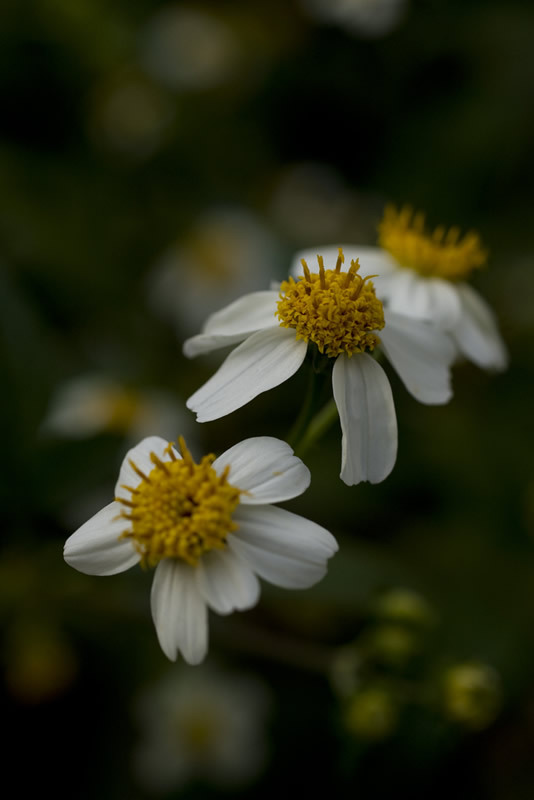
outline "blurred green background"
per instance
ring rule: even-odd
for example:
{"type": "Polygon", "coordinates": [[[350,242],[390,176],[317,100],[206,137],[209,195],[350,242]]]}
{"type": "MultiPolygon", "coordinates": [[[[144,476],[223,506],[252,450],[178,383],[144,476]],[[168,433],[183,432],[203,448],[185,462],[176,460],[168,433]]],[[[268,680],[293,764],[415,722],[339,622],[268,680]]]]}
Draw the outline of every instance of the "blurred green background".
{"type": "Polygon", "coordinates": [[[327,792],[330,797],[528,800],[534,796],[534,488],[532,398],[534,359],[533,269],[534,5],[500,0],[346,0],[241,0],[164,3],[146,0],[2,0],[0,7],[0,302],[3,446],[0,513],[3,535],[0,588],[4,721],[10,744],[7,767],[23,794],[46,789],[66,798],[271,797],[274,792],[327,792]],[[221,421],[197,427],[183,403],[221,359],[184,360],[180,345],[210,313],[236,297],[284,278],[295,249],[330,243],[374,244],[383,206],[389,201],[426,210],[429,222],[479,230],[492,258],[472,283],[494,308],[512,359],[508,371],[495,377],[465,363],[454,368],[454,399],[444,408],[418,405],[391,373],[399,425],[399,456],[393,473],[381,486],[345,487],[339,479],[340,435],[336,427],[306,456],[313,488],[288,507],[330,528],[342,545],[324,581],[309,592],[282,592],[266,586],[256,609],[227,618],[212,618],[205,695],[221,685],[226,704],[216,725],[185,723],[179,707],[168,725],[185,766],[162,787],[157,763],[139,773],[139,742],[165,735],[140,711],[168,680],[187,686],[195,669],[169,665],[159,649],[149,614],[150,575],[136,569],[112,579],[86,577],[63,564],[62,542],[110,498],[125,449],[146,433],[185,434],[195,454],[224,449],[248,435],[287,436],[306,387],[303,373],[221,421]],[[220,771],[210,742],[235,735],[228,706],[249,715],[220,771]]]}

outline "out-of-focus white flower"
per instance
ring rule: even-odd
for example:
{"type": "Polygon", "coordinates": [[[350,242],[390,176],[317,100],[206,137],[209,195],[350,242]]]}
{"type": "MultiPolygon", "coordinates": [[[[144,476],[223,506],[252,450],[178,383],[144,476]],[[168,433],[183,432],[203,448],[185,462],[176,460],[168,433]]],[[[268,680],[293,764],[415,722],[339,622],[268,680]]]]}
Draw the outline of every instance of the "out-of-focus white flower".
{"type": "Polygon", "coordinates": [[[242,297],[208,318],[202,333],[184,342],[184,354],[191,357],[229,345],[241,343],[230,354],[216,373],[188,399],[187,404],[201,422],[217,419],[241,407],[261,393],[278,385],[293,375],[304,362],[310,341],[323,354],[333,360],[333,392],[343,430],[341,479],[350,486],[366,479],[374,484],[384,479],[394,467],[397,449],[397,425],[390,384],[382,368],[370,354],[379,345],[413,396],[425,404],[446,403],[451,395],[449,367],[454,357],[454,347],[445,335],[433,326],[390,311],[385,312],[370,280],[358,274],[359,264],[357,260],[345,271],[343,254],[340,249],[334,269],[325,269],[322,257],[318,256],[319,271],[311,273],[304,259],[300,268],[301,274],[282,283],[279,290],[256,292],[242,297]]]}
{"type": "Polygon", "coordinates": [[[176,4],[170,4],[162,7],[149,21],[143,33],[141,41],[141,60],[144,67],[149,74],[171,89],[186,90],[203,90],[218,86],[227,81],[235,72],[238,61],[238,42],[230,27],[212,14],[194,8],[176,4]]]}
{"type": "Polygon", "coordinates": [[[141,694],[135,709],[142,732],[141,738],[134,754],[134,769],[141,783],[153,791],[167,791],[179,789],[192,779],[223,788],[237,787],[251,782],[265,765],[267,758],[267,746],[265,726],[270,704],[270,695],[266,686],[257,679],[247,675],[225,672],[203,665],[193,672],[187,669],[175,670],[141,694]]]}
{"type": "Polygon", "coordinates": [[[181,437],[179,454],[170,443],[159,437],[148,437],[126,454],[115,490],[116,499],[95,515],[67,540],[64,551],[65,561],[75,568],[89,575],[112,575],[124,571],[138,563],[156,567],[151,594],[152,615],[162,650],[173,661],[179,650],[190,665],[203,661],[208,647],[207,607],[222,615],[254,606],[258,601],[260,588],[257,576],[284,588],[308,588],[325,576],[327,559],[337,551],[337,542],[327,530],[306,519],[270,504],[299,496],[309,486],[310,472],[285,442],[266,436],[244,440],[216,458],[211,454],[196,464],[181,437]]]}
{"type": "Polygon", "coordinates": [[[304,9],[313,17],[324,22],[342,27],[348,31],[372,38],[384,36],[393,30],[401,20],[405,12],[407,4],[406,0],[301,0],[304,9]]]}
{"type": "Polygon", "coordinates": [[[177,431],[187,427],[187,421],[181,407],[168,393],[154,389],[134,389],[110,377],[96,374],[80,376],[60,385],[52,398],[48,412],[43,424],[43,431],[64,437],[79,439],[106,432],[122,434],[135,441],[155,432],[167,438],[173,438],[177,431]]]}
{"type": "Polygon", "coordinates": [[[270,281],[281,258],[278,244],[274,236],[258,217],[240,208],[220,207],[208,211],[198,219],[188,235],[169,249],[155,266],[150,292],[152,303],[156,311],[175,322],[179,335],[188,334],[198,328],[205,316],[233,298],[240,287],[251,290],[261,281],[270,281]]]}
{"type": "MultiPolygon", "coordinates": [[[[415,214],[407,207],[398,212],[390,205],[379,227],[379,247],[345,245],[349,258],[360,258],[375,273],[377,290],[391,311],[429,322],[447,332],[454,342],[458,354],[487,369],[502,370],[507,366],[508,359],[506,347],[500,335],[494,315],[487,303],[464,281],[471,271],[484,265],[487,257],[477,234],[471,232],[460,239],[460,229],[439,227],[431,235],[425,232],[423,214],[415,214]]],[[[325,248],[326,255],[333,255],[335,248],[325,248]]]]}
{"type": "Polygon", "coordinates": [[[95,87],[89,106],[88,125],[93,138],[100,146],[137,159],[149,158],[164,141],[174,117],[174,110],[162,88],[152,83],[146,78],[133,73],[125,72],[111,77],[106,82],[95,87]]]}

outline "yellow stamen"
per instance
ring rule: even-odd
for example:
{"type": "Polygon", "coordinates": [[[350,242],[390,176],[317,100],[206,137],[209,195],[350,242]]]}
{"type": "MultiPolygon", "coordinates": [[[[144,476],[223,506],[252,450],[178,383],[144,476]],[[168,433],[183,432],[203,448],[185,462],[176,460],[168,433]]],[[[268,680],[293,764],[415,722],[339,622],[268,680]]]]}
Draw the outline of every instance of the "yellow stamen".
{"type": "Polygon", "coordinates": [[[348,271],[341,271],[345,255],[340,247],[335,269],[325,269],[322,256],[318,256],[319,271],[311,274],[306,262],[302,261],[304,272],[296,281],[292,278],[281,283],[277,313],[281,327],[296,329],[296,339],[315,342],[320,352],[335,358],[342,353],[352,356],[356,352],[372,351],[380,340],[376,332],[384,327],[383,305],[376,296],[370,276],[363,278],[358,272],[360,266],[358,260],[352,261],[348,271]]]}
{"type": "Polygon", "coordinates": [[[324,291],[325,287],[326,289],[325,276],[324,261],[322,256],[318,255],[317,259],[319,267],[319,276],[321,287],[324,291]]]}
{"type": "Polygon", "coordinates": [[[122,534],[120,538],[130,538],[139,554],[143,565],[154,566],[163,558],[179,558],[191,565],[195,566],[203,554],[213,549],[225,548],[227,535],[238,528],[231,515],[239,503],[240,490],[228,483],[229,465],[219,476],[213,468],[214,455],[204,456],[199,464],[195,463],[182,436],[179,445],[182,458],[178,458],[170,445],[165,452],[170,459],[163,461],[154,453],[149,454],[154,468],[146,475],[130,460],[130,465],[141,479],[137,487],[128,489],[132,495],[130,499],[116,499],[126,507],[120,516],[131,522],[130,528],[122,534]]]}
{"type": "Polygon", "coordinates": [[[305,259],[301,259],[301,263],[303,267],[304,274],[307,281],[309,282],[311,281],[311,277],[309,269],[307,263],[305,259]]]}
{"type": "Polygon", "coordinates": [[[483,250],[479,237],[475,232],[468,233],[460,240],[460,228],[454,227],[447,232],[443,226],[439,226],[430,234],[425,233],[424,224],[424,215],[419,212],[414,214],[411,208],[405,205],[398,213],[394,206],[386,206],[383,220],[379,225],[379,244],[392,255],[401,266],[410,268],[427,277],[439,277],[451,280],[463,280],[474,269],[485,265],[487,258],[487,251],[483,250]]]}

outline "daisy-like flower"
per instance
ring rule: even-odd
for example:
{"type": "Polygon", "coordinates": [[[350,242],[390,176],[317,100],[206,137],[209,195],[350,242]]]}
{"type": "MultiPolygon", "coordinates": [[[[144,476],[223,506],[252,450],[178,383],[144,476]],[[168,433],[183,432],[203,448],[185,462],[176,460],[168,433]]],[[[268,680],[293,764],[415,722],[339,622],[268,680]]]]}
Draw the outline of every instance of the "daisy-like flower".
{"type": "Polygon", "coordinates": [[[326,572],[326,561],[337,551],[337,543],[328,531],[308,520],[270,504],[299,496],[309,486],[310,472],[285,442],[269,437],[257,437],[241,441],[217,458],[210,454],[196,464],[181,437],[179,451],[161,437],[147,437],[125,455],[115,490],[116,498],[78,529],[66,542],[64,552],[67,563],[85,574],[106,576],[122,572],[138,563],[156,568],[151,593],[151,610],[160,645],[169,659],[176,660],[178,650],[189,664],[199,664],[207,653],[208,637],[207,608],[223,615],[255,606],[261,589],[257,575],[282,588],[308,588],[320,580],[326,572]]]}
{"type": "Polygon", "coordinates": [[[254,676],[217,669],[211,665],[204,665],[194,670],[175,668],[156,683],[146,688],[134,707],[140,726],[140,740],[133,754],[133,765],[140,782],[149,790],[164,793],[181,789],[193,780],[227,790],[244,786],[254,780],[266,764],[268,753],[266,723],[270,709],[271,697],[267,686],[254,676]]]}
{"type": "MultiPolygon", "coordinates": [[[[487,256],[476,233],[469,233],[460,238],[460,229],[439,227],[429,234],[425,231],[424,216],[406,207],[399,212],[392,206],[388,206],[379,228],[379,247],[345,246],[349,258],[360,258],[374,272],[378,273],[376,284],[380,296],[392,311],[430,322],[447,332],[455,343],[457,353],[485,369],[502,370],[507,366],[507,351],[499,332],[493,312],[477,292],[465,282],[472,271],[486,264],[487,256]]],[[[334,253],[335,247],[323,249],[327,256],[334,253]]],[[[307,258],[308,250],[298,255],[307,258]]]]}
{"type": "Polygon", "coordinates": [[[196,331],[207,313],[213,312],[234,298],[239,287],[252,291],[261,276],[272,276],[274,267],[280,260],[279,246],[275,236],[259,217],[237,206],[221,206],[208,209],[198,217],[185,237],[171,245],[159,258],[150,277],[150,300],[155,312],[170,321],[175,327],[181,338],[196,331]]]}
{"type": "Polygon", "coordinates": [[[397,449],[397,425],[391,389],[384,370],[370,354],[377,348],[386,355],[413,397],[426,404],[446,403],[451,396],[449,368],[454,356],[454,347],[445,335],[433,326],[384,309],[370,278],[359,275],[359,261],[354,259],[346,270],[341,248],[334,269],[325,269],[323,258],[318,256],[318,272],[311,272],[306,261],[302,261],[302,274],[283,282],[278,290],[257,292],[244,296],[208,318],[202,333],[184,342],[184,353],[189,357],[241,342],[229,355],[219,369],[186,403],[196,413],[198,422],[214,420],[239,408],[261,393],[278,385],[293,375],[303,363],[310,343],[333,362],[333,393],[342,429],[342,480],[350,486],[364,480],[376,483],[384,479],[394,467],[397,449]]]}
{"type": "Polygon", "coordinates": [[[114,378],[101,374],[88,373],[71,379],[56,388],[42,426],[44,432],[66,438],[79,439],[105,433],[123,434],[132,443],[154,432],[165,436],[187,425],[186,414],[170,394],[158,389],[136,389],[114,378]]]}

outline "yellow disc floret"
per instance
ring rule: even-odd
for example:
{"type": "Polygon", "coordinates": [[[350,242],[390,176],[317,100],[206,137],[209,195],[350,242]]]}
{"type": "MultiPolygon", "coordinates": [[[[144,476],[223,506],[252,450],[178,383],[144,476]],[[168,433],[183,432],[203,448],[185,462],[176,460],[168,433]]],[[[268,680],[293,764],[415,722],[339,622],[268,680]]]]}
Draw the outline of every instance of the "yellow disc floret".
{"type": "Polygon", "coordinates": [[[131,522],[131,528],[122,534],[122,538],[131,538],[143,565],[153,566],[164,558],[179,558],[191,565],[195,566],[203,554],[213,549],[224,549],[227,535],[238,528],[231,515],[239,503],[240,490],[228,483],[229,466],[219,476],[213,468],[214,455],[204,456],[199,464],[195,463],[181,436],[179,441],[182,458],[177,457],[171,445],[166,449],[170,459],[163,461],[155,454],[151,452],[151,460],[154,466],[148,475],[143,472],[130,460],[130,466],[142,480],[134,487],[124,486],[131,494],[131,500],[116,498],[126,508],[120,515],[131,522]]]}
{"type": "Polygon", "coordinates": [[[371,351],[381,341],[375,332],[385,327],[382,303],[376,296],[370,276],[363,278],[358,274],[359,260],[353,260],[348,271],[343,271],[344,255],[340,248],[335,270],[325,269],[322,257],[318,255],[319,273],[311,273],[305,260],[302,260],[304,274],[296,280],[292,278],[281,283],[277,314],[281,326],[295,329],[297,339],[314,342],[321,353],[334,358],[343,353],[349,356],[358,352],[371,351]]]}
{"type": "Polygon", "coordinates": [[[460,239],[460,228],[452,227],[448,231],[442,226],[437,227],[432,233],[426,233],[424,227],[424,214],[414,213],[410,207],[404,207],[399,213],[392,205],[385,208],[384,217],[378,228],[380,246],[389,252],[401,266],[410,268],[427,277],[437,277],[453,280],[465,279],[473,269],[484,266],[487,259],[487,252],[482,248],[479,236],[473,232],[467,233],[460,239]]]}

